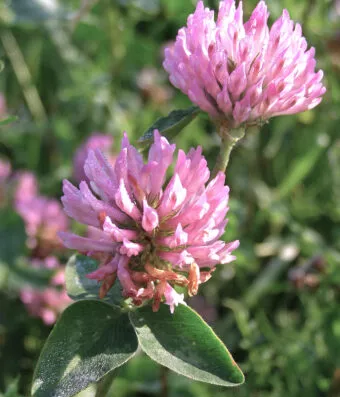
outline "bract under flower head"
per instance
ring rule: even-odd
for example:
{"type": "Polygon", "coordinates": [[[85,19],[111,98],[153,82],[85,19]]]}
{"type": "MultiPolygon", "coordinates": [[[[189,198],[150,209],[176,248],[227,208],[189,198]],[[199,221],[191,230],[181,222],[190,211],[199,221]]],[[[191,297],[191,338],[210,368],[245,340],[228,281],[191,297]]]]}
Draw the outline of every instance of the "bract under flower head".
{"type": "Polygon", "coordinates": [[[230,128],[235,128],[244,123],[248,125],[254,124],[278,115],[298,113],[317,106],[326,90],[321,82],[323,75],[322,71],[315,73],[315,50],[311,47],[307,52],[307,41],[302,35],[301,26],[290,19],[288,11],[284,10],[282,15],[269,29],[267,23],[269,14],[265,2],[260,1],[247,22],[243,23],[242,1],[236,9],[235,0],[225,0],[220,3],[217,21],[214,20],[214,12],[204,7],[203,2],[199,1],[195,12],[188,17],[187,26],[179,30],[175,44],[166,48],[163,66],[169,74],[171,83],[188,95],[190,99],[213,118],[224,122],[230,128]]]}
{"type": "Polygon", "coordinates": [[[200,284],[208,280],[218,263],[226,264],[235,259],[230,253],[239,245],[238,241],[226,243],[220,239],[227,222],[225,218],[228,208],[229,188],[224,185],[225,175],[221,172],[208,184],[210,173],[200,147],[190,150],[188,154],[179,150],[172,177],[167,181],[167,170],[173,162],[174,147],[155,130],[153,144],[150,149],[147,163],[145,165],[140,154],[129,142],[127,136],[123,138],[121,151],[113,168],[99,150],[90,151],[85,166],[85,173],[91,183],[81,182],[78,189],[69,182],[64,180],[62,201],[67,214],[76,220],[91,227],[92,232],[90,237],[82,237],[69,233],[59,233],[66,247],[78,250],[100,260],[99,268],[87,277],[101,282],[100,297],[104,296],[118,277],[121,284],[123,297],[130,297],[135,305],[140,305],[149,300],[153,300],[153,309],[157,311],[162,300],[169,305],[172,312],[179,303],[183,303],[184,295],[178,294],[174,287],[178,286],[186,288],[190,295],[195,295],[200,284]]]}

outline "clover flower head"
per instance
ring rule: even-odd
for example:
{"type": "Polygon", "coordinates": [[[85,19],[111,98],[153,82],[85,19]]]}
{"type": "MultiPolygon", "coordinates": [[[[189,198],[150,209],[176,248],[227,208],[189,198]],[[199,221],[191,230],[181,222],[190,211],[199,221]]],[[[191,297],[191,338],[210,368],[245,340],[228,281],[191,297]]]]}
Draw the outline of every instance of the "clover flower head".
{"type": "Polygon", "coordinates": [[[39,251],[39,257],[44,257],[55,248],[61,244],[56,233],[68,229],[68,220],[58,200],[40,195],[38,191],[38,184],[35,175],[26,171],[19,174],[17,180],[18,181],[15,196],[15,209],[25,222],[25,227],[28,238],[28,244],[30,248],[39,251]]]}
{"type": "Polygon", "coordinates": [[[30,200],[38,195],[38,184],[36,176],[32,172],[28,171],[21,171],[16,175],[17,183],[15,193],[15,207],[21,202],[25,201],[30,200]]]}
{"type": "Polygon", "coordinates": [[[99,149],[103,151],[109,158],[112,163],[114,163],[114,156],[110,155],[110,150],[112,149],[114,140],[113,136],[99,133],[94,133],[78,148],[74,157],[73,164],[73,175],[76,182],[79,183],[84,180],[88,182],[88,180],[84,171],[84,166],[89,150],[99,149]]]}
{"type": "Polygon", "coordinates": [[[313,108],[319,104],[326,90],[321,81],[323,76],[322,70],[315,72],[315,48],[307,49],[308,45],[302,34],[301,26],[291,20],[288,11],[284,10],[282,16],[269,28],[267,22],[269,15],[265,1],[260,1],[247,22],[243,22],[242,1],[236,9],[235,0],[225,0],[220,2],[217,22],[214,18],[214,12],[204,6],[202,1],[198,2],[195,12],[188,17],[187,26],[179,30],[175,44],[165,49],[164,67],[169,74],[171,83],[178,88],[203,110],[209,113],[213,119],[224,122],[229,128],[236,128],[243,124],[250,125],[262,122],[274,116],[297,113],[313,108]]]}
{"type": "Polygon", "coordinates": [[[65,289],[65,282],[64,267],[60,265],[59,261],[56,257],[50,256],[43,260],[33,259],[31,265],[35,268],[43,268],[54,269],[56,272],[49,284],[45,289],[41,290],[35,289],[29,286],[25,286],[20,292],[20,297],[27,309],[30,315],[34,317],[40,317],[46,325],[52,325],[56,320],[58,316],[72,301],[68,296],[65,289]]]}
{"type": "Polygon", "coordinates": [[[100,296],[104,297],[117,278],[120,282],[123,296],[130,299],[137,306],[152,300],[153,310],[157,311],[161,302],[168,304],[172,312],[179,303],[184,304],[184,295],[177,292],[176,287],[187,289],[189,295],[195,295],[200,284],[209,279],[217,264],[227,264],[236,258],[230,253],[239,245],[238,241],[226,243],[220,239],[227,223],[226,216],[228,209],[229,188],[225,184],[225,175],[220,173],[208,183],[210,173],[200,147],[190,150],[188,154],[179,149],[172,176],[168,180],[167,173],[173,162],[175,145],[171,144],[155,130],[154,135],[154,142],[149,151],[148,160],[145,164],[141,155],[129,142],[126,133],[122,141],[122,148],[113,167],[105,158],[101,151],[97,149],[90,151],[84,167],[89,183],[82,181],[78,189],[66,180],[63,187],[64,194],[62,200],[66,213],[77,221],[89,226],[93,232],[89,237],[83,237],[70,233],[59,233],[65,246],[79,251],[99,260],[99,268],[86,276],[101,283],[100,296]]]}

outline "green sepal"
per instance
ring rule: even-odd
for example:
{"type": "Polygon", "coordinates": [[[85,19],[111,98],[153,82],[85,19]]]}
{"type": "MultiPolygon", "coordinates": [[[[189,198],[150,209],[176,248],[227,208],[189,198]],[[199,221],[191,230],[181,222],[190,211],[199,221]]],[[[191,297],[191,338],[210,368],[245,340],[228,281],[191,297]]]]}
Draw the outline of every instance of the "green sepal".
{"type": "Polygon", "coordinates": [[[120,306],[121,302],[123,301],[120,284],[118,279],[103,299],[99,299],[99,293],[100,285],[96,280],[92,280],[86,277],[86,275],[98,269],[98,263],[95,259],[82,255],[76,254],[71,257],[67,263],[65,272],[66,288],[68,294],[70,298],[77,301],[80,300],[93,300],[97,299],[116,306],[120,306]]]}

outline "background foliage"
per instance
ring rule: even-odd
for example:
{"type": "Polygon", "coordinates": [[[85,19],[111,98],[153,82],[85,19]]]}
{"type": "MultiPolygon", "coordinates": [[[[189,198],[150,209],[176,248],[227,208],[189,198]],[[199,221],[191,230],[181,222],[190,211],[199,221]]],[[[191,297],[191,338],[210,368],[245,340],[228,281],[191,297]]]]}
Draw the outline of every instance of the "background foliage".
{"type": "MultiPolygon", "coordinates": [[[[201,296],[191,300],[191,304],[200,312],[230,349],[246,375],[246,384],[236,389],[225,389],[194,382],[164,370],[141,353],[120,370],[111,390],[115,397],[164,395],[186,397],[224,396],[255,397],[311,397],[340,395],[340,269],[340,140],[338,131],[340,102],[340,5],[338,0],[268,0],[272,21],[287,7],[292,17],[303,24],[304,33],[317,51],[318,67],[324,70],[327,93],[321,105],[312,111],[295,116],[287,116],[273,119],[259,132],[249,131],[245,140],[234,150],[227,174],[228,183],[232,188],[227,239],[240,239],[241,245],[237,252],[237,261],[230,266],[220,267],[211,280],[201,288],[201,296]]],[[[10,114],[18,116],[18,120],[0,128],[0,156],[10,161],[14,170],[27,169],[36,172],[43,194],[60,198],[62,179],[72,175],[72,157],[76,148],[95,130],[114,135],[117,152],[122,131],[127,130],[132,141],[142,135],[154,120],[176,108],[190,106],[188,99],[169,85],[162,67],[162,47],[175,36],[194,6],[192,0],[62,0],[12,0],[0,3],[0,57],[5,67],[0,76],[0,90],[6,97],[10,114]]],[[[18,287],[25,281],[15,265],[17,257],[25,255],[23,225],[13,212],[1,212],[0,240],[0,390],[8,397],[27,396],[29,391],[33,368],[50,328],[43,325],[41,320],[29,317],[18,297],[18,287]]],[[[218,139],[207,117],[200,115],[176,139],[176,144],[183,149],[202,144],[211,165],[216,157],[218,139]]],[[[244,0],[247,15],[255,5],[255,0],[244,0]]],[[[209,0],[205,4],[217,7],[217,1],[209,0]]],[[[83,395],[92,396],[95,392],[90,388],[83,395]]]]}

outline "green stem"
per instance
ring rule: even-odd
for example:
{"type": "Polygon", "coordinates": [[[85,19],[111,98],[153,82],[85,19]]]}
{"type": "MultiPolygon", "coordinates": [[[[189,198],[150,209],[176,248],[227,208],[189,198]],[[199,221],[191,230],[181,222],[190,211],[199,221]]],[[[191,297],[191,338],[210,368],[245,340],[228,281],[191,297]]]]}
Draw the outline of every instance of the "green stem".
{"type": "Polygon", "coordinates": [[[245,133],[245,128],[243,127],[238,128],[229,130],[222,125],[219,125],[219,134],[221,137],[221,142],[220,151],[215,165],[211,175],[211,180],[216,176],[218,172],[222,171],[224,173],[226,169],[229,162],[230,154],[233,148],[238,141],[244,137],[245,133]]]}
{"type": "Polygon", "coordinates": [[[15,37],[10,30],[2,30],[1,32],[0,39],[3,45],[5,51],[12,65],[15,74],[20,85],[28,107],[35,121],[39,123],[46,123],[48,119],[46,112],[38,91],[34,84],[32,76],[27,65],[23,54],[15,37]]]}
{"type": "Polygon", "coordinates": [[[76,28],[78,24],[85,15],[90,12],[91,8],[100,0],[82,0],[82,2],[79,10],[73,18],[72,17],[71,24],[71,32],[73,32],[76,28]]]}
{"type": "Polygon", "coordinates": [[[169,396],[168,383],[168,373],[169,371],[167,367],[161,366],[161,397],[167,397],[169,396]]]}
{"type": "Polygon", "coordinates": [[[109,391],[111,387],[113,381],[116,375],[116,373],[115,371],[111,371],[97,383],[97,385],[95,397],[105,397],[109,391]]]}

